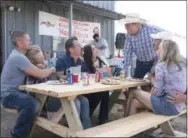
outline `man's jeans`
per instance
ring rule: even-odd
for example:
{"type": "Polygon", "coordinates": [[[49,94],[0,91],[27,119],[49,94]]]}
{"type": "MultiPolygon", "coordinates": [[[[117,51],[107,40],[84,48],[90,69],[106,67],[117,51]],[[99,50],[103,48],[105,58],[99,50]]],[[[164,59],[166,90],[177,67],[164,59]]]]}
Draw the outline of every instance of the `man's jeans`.
{"type": "Polygon", "coordinates": [[[90,128],[91,126],[90,111],[89,106],[89,102],[87,98],[83,96],[77,96],[75,100],[76,107],[79,115],[80,115],[80,118],[84,129],[90,128]]]}
{"type": "Polygon", "coordinates": [[[18,109],[20,112],[19,116],[13,129],[14,136],[15,135],[19,137],[24,137],[28,136],[29,133],[31,129],[36,116],[39,110],[40,106],[40,102],[38,101],[28,94],[27,94],[20,92],[14,92],[10,94],[2,99],[2,106],[6,108],[18,109]]]}
{"type": "MultiPolygon", "coordinates": [[[[90,128],[91,126],[90,111],[89,106],[89,102],[87,98],[83,96],[77,96],[74,101],[78,112],[78,116],[79,115],[84,129],[90,128]]],[[[47,103],[47,111],[52,112],[56,112],[60,109],[62,105],[61,106],[61,101],[57,98],[49,97],[47,103]]]]}

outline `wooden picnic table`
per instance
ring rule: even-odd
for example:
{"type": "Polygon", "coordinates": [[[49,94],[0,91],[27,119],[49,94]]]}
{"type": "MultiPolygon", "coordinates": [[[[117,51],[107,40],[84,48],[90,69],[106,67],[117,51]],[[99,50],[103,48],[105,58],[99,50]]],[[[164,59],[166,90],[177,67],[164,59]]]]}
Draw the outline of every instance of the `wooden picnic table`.
{"type": "MultiPolygon", "coordinates": [[[[79,95],[94,93],[99,92],[117,90],[134,87],[142,86],[146,86],[150,85],[150,82],[143,82],[123,81],[118,85],[106,85],[99,83],[94,83],[87,86],[85,86],[81,83],[77,83],[72,85],[52,85],[45,83],[36,84],[30,85],[25,85],[19,86],[19,89],[22,90],[28,91],[36,94],[36,98],[37,98],[41,101],[41,105],[39,113],[41,112],[47,97],[48,96],[59,98],[63,106],[63,110],[62,117],[65,113],[65,116],[69,126],[69,128],[62,126],[58,124],[55,124],[44,118],[39,117],[40,121],[36,124],[60,136],[64,137],[71,136],[75,136],[74,134],[78,131],[83,130],[83,129],[74,101],[75,97],[79,95]]],[[[34,126],[32,130],[31,135],[32,136],[35,126],[34,126]]]]}

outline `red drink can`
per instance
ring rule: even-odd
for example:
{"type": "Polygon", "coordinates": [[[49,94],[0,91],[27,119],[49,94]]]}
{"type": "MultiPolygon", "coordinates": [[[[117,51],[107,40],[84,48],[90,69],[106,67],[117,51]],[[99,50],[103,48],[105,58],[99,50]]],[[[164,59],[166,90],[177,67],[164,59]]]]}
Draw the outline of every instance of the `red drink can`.
{"type": "Polygon", "coordinates": [[[95,75],[95,82],[100,82],[101,77],[101,73],[100,72],[96,72],[95,75]]]}

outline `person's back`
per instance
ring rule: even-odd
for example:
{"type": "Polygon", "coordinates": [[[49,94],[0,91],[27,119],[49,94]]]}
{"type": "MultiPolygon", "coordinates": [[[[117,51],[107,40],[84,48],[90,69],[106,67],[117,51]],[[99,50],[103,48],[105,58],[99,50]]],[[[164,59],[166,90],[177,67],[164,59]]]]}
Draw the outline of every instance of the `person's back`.
{"type": "Polygon", "coordinates": [[[3,68],[1,76],[1,97],[5,97],[6,96],[10,93],[16,91],[18,91],[18,86],[25,83],[24,82],[26,77],[26,73],[21,70],[23,70],[28,67],[29,67],[31,63],[30,62],[26,57],[26,56],[21,53],[15,49],[14,49],[10,55],[9,56],[3,68]],[[25,61],[27,62],[22,62],[25,61]]]}
{"type": "Polygon", "coordinates": [[[179,71],[179,70],[176,64],[172,65],[169,69],[165,63],[158,63],[160,64],[156,66],[156,68],[160,68],[162,70],[164,79],[164,84],[163,89],[165,94],[170,95],[176,95],[176,92],[183,92],[183,94],[186,90],[186,68],[182,66],[182,70],[179,71]]]}
{"type": "MultiPolygon", "coordinates": [[[[161,89],[161,94],[160,92],[156,95],[161,96],[165,96],[165,97],[169,95],[172,96],[174,96],[179,92],[185,93],[186,91],[186,70],[185,65],[181,64],[182,69],[180,71],[179,68],[175,64],[168,68],[166,63],[159,63],[158,65],[157,63],[156,69],[157,73],[155,74],[158,76],[156,80],[155,81],[156,85],[160,87],[160,85],[162,86],[161,89]],[[163,84],[160,83],[163,83],[159,80],[164,79],[163,84]]],[[[185,104],[183,103],[181,104],[175,105],[177,110],[180,111],[185,107],[185,104]]]]}

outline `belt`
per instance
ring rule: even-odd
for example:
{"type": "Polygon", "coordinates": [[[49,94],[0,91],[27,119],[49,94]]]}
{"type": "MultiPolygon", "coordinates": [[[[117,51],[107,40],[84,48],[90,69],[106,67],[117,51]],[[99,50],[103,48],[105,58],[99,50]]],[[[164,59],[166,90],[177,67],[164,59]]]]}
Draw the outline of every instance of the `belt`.
{"type": "Polygon", "coordinates": [[[149,61],[140,61],[137,59],[138,62],[145,63],[152,63],[157,60],[157,57],[149,61]]]}

